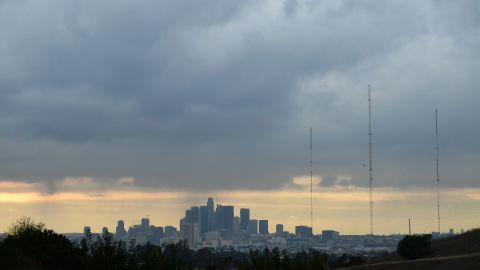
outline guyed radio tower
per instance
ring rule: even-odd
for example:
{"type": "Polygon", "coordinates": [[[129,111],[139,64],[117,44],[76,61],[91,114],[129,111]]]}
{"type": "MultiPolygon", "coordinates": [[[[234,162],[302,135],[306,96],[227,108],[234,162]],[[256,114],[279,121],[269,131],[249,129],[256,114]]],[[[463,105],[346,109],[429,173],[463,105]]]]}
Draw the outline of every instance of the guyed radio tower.
{"type": "Polygon", "coordinates": [[[368,110],[369,116],[368,114],[369,120],[369,134],[368,132],[369,138],[369,193],[370,199],[369,203],[370,209],[370,234],[373,235],[373,203],[372,188],[373,176],[372,147],[372,140],[371,109],[371,87],[369,83],[368,88],[368,92],[369,112],[368,110]]]}
{"type": "Polygon", "coordinates": [[[310,223],[312,231],[313,234],[313,156],[312,152],[313,152],[312,133],[312,129],[310,126],[310,141],[309,139],[310,145],[310,188],[310,223]]]}
{"type": "Polygon", "coordinates": [[[440,188],[439,169],[439,148],[438,129],[438,113],[436,108],[435,110],[435,133],[436,153],[436,172],[437,192],[437,213],[438,229],[439,234],[440,232],[440,205],[440,188]]]}

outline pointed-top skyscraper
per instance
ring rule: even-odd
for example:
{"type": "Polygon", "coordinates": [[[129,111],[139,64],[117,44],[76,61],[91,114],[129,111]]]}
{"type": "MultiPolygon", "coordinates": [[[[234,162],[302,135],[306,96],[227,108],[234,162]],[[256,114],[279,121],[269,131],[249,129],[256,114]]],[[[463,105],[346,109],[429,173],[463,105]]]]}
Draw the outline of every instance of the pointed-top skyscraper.
{"type": "Polygon", "coordinates": [[[213,198],[208,198],[207,203],[208,218],[208,222],[207,223],[208,227],[207,231],[213,231],[214,229],[214,215],[215,211],[214,208],[214,203],[213,198]]]}
{"type": "Polygon", "coordinates": [[[214,212],[214,203],[213,198],[208,198],[207,205],[209,211],[214,212]]]}

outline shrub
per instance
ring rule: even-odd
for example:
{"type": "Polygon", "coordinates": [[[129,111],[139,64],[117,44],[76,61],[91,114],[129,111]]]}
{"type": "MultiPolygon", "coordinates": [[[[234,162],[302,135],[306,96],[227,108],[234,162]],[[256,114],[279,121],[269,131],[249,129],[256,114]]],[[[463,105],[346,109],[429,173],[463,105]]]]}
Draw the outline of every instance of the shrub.
{"type": "Polygon", "coordinates": [[[429,253],[431,241],[431,234],[426,234],[424,235],[407,235],[398,243],[397,247],[397,251],[399,255],[403,258],[407,260],[412,260],[426,257],[429,253]]]}

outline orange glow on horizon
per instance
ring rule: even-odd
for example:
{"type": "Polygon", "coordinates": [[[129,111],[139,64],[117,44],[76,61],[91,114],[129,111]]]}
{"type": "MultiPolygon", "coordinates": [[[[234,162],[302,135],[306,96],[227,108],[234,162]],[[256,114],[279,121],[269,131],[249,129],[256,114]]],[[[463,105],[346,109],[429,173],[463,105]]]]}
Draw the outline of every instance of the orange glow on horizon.
{"type": "MultiPolygon", "coordinates": [[[[82,226],[89,225],[100,227],[107,225],[113,226],[117,219],[136,220],[150,212],[153,224],[166,225],[176,225],[186,209],[193,205],[205,205],[207,197],[214,197],[221,204],[234,205],[238,215],[239,208],[246,207],[251,208],[252,218],[264,218],[270,220],[271,230],[276,223],[283,223],[287,229],[293,230],[295,225],[308,224],[309,214],[309,191],[295,186],[286,186],[277,189],[257,191],[251,190],[230,190],[210,192],[202,191],[195,192],[182,190],[148,189],[135,187],[132,180],[121,181],[130,185],[116,186],[108,192],[93,188],[99,185],[91,180],[71,180],[62,192],[44,193],[45,187],[41,185],[10,181],[0,181],[0,228],[7,228],[17,218],[22,215],[27,215],[54,225],[54,228],[64,232],[73,231],[81,231],[82,226]],[[88,183],[92,185],[85,190],[74,190],[70,186],[78,183],[88,183]]],[[[368,210],[369,192],[368,188],[349,186],[333,186],[327,187],[317,186],[314,193],[314,230],[318,233],[327,228],[347,233],[359,233],[368,231],[368,210]]],[[[404,221],[411,217],[417,229],[435,228],[435,217],[432,213],[435,205],[435,194],[431,189],[418,187],[405,189],[391,188],[376,188],[374,192],[375,222],[378,233],[390,233],[402,231],[404,221]]],[[[476,227],[478,217],[480,194],[480,188],[448,188],[441,191],[442,201],[451,202],[442,208],[445,225],[458,228],[469,228],[476,227]]]]}

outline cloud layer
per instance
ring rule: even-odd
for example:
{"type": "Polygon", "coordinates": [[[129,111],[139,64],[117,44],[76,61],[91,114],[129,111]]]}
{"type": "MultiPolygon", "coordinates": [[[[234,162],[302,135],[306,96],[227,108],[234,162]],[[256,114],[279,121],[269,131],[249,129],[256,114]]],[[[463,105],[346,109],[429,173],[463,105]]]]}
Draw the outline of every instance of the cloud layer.
{"type": "Polygon", "coordinates": [[[36,1],[32,0],[12,1],[0,1],[0,150],[0,177],[46,184],[51,193],[64,178],[92,177],[106,187],[121,178],[132,177],[137,181],[123,180],[123,184],[140,186],[203,190],[248,189],[269,189],[281,187],[308,171],[308,127],[313,126],[315,170],[324,187],[338,184],[367,186],[367,171],[362,167],[367,159],[367,84],[373,85],[375,186],[387,187],[432,186],[434,177],[433,112],[438,106],[440,114],[441,169],[442,186],[455,187],[478,187],[480,153],[478,115],[480,55],[480,4],[476,1],[449,2],[445,1],[294,1],[199,1],[195,0],[181,1],[84,1],[76,3],[57,0],[36,1]]]}

